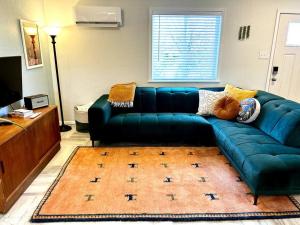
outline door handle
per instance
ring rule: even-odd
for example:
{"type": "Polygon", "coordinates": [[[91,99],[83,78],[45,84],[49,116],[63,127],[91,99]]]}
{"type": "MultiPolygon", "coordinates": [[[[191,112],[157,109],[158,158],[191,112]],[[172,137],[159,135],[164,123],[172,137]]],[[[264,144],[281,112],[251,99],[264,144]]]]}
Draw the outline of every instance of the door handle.
{"type": "Polygon", "coordinates": [[[275,78],[270,79],[274,82],[278,80],[275,78]]]}

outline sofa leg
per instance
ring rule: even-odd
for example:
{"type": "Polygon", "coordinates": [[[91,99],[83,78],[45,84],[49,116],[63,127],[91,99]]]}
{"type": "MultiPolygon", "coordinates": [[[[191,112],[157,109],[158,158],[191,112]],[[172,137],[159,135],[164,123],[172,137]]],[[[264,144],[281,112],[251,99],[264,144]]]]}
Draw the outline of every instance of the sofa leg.
{"type": "Polygon", "coordinates": [[[92,147],[95,147],[95,144],[93,139],[92,142],[92,147]]]}
{"type": "Polygon", "coordinates": [[[252,205],[257,205],[258,198],[259,196],[258,195],[254,195],[254,204],[252,205]]]}

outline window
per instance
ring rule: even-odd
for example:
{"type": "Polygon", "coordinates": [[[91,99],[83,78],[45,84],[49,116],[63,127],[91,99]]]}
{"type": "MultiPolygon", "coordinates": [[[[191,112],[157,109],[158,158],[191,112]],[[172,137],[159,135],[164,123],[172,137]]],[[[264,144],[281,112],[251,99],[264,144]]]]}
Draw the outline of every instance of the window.
{"type": "Polygon", "coordinates": [[[290,22],[288,27],[288,31],[286,43],[287,46],[293,46],[295,47],[300,46],[300,23],[298,22],[290,22]]]}
{"type": "Polygon", "coordinates": [[[163,13],[152,11],[152,81],[175,81],[179,82],[216,81],[218,76],[218,63],[220,43],[222,18],[222,12],[173,12],[163,13]]]}

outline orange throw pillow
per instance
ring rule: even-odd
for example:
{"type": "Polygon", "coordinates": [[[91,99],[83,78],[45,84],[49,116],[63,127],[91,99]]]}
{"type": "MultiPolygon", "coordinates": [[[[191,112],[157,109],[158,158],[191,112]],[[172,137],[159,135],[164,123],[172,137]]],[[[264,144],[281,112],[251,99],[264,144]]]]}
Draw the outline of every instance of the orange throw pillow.
{"type": "Polygon", "coordinates": [[[235,119],[237,117],[240,110],[240,106],[239,101],[238,101],[234,98],[229,96],[225,96],[217,101],[214,107],[214,115],[218,118],[222,119],[227,120],[235,119]]]}

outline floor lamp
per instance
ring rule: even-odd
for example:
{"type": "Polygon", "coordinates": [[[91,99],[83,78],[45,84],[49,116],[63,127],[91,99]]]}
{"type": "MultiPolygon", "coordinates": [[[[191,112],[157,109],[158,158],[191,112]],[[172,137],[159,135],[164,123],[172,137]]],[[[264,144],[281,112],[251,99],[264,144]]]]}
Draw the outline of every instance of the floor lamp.
{"type": "Polygon", "coordinates": [[[49,28],[45,28],[45,30],[51,38],[52,39],[53,51],[55,64],[56,76],[58,89],[59,101],[60,107],[61,123],[60,128],[60,132],[65,132],[71,130],[72,128],[64,123],[64,119],[62,103],[61,94],[59,77],[57,60],[56,49],[56,43],[55,39],[59,31],[59,28],[57,27],[47,27],[49,28]]]}

